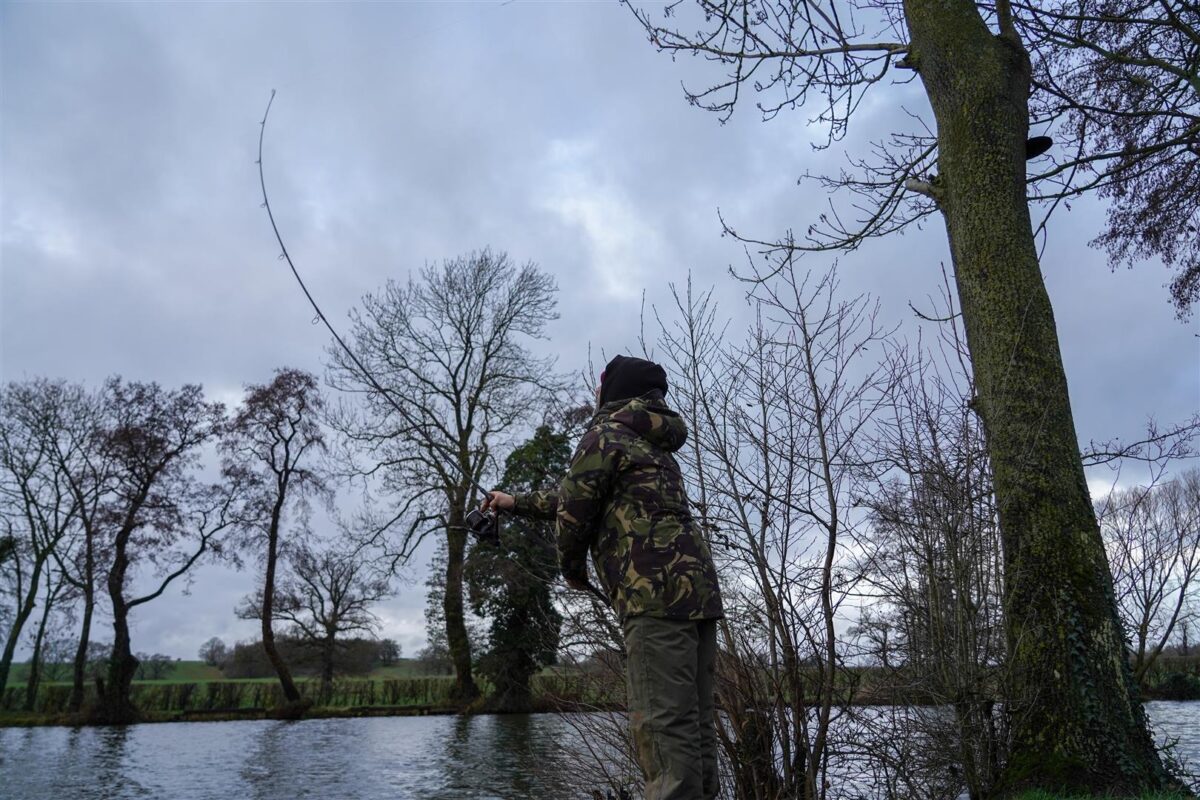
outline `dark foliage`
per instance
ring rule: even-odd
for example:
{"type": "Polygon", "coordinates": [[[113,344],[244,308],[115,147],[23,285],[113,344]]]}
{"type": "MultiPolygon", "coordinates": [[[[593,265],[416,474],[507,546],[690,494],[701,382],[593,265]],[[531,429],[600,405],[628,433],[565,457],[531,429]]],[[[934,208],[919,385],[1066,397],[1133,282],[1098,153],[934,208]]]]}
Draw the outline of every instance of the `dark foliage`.
{"type": "MultiPolygon", "coordinates": [[[[333,651],[333,671],[339,675],[356,676],[367,675],[375,666],[383,664],[385,647],[384,642],[363,638],[341,640],[333,651]]],[[[274,677],[276,673],[259,640],[237,642],[229,653],[222,670],[224,676],[229,679],[274,677]]],[[[324,652],[318,643],[291,636],[276,636],[276,642],[280,655],[297,675],[320,678],[324,669],[324,652]]]]}
{"type": "Polygon", "coordinates": [[[1051,189],[1040,189],[1045,195],[1066,197],[1094,190],[1109,203],[1106,229],[1092,242],[1107,249],[1113,267],[1157,258],[1174,271],[1169,288],[1179,316],[1186,316],[1200,296],[1200,85],[1200,7],[1182,0],[1060,0],[1049,4],[1016,4],[1016,18],[1030,44],[1035,70],[1031,109],[1035,123],[1058,123],[1058,136],[1066,140],[1047,175],[1051,189]]]}
{"type": "MultiPolygon", "coordinates": [[[[480,670],[495,687],[488,703],[498,711],[528,711],[532,705],[531,678],[544,667],[554,663],[562,620],[552,601],[551,586],[558,572],[553,522],[512,517],[507,518],[497,541],[479,540],[472,550],[465,571],[472,611],[490,618],[488,650],[479,661],[480,670]]],[[[543,425],[507,458],[502,484],[509,491],[522,493],[554,488],[568,466],[570,451],[568,434],[543,425]]]]}

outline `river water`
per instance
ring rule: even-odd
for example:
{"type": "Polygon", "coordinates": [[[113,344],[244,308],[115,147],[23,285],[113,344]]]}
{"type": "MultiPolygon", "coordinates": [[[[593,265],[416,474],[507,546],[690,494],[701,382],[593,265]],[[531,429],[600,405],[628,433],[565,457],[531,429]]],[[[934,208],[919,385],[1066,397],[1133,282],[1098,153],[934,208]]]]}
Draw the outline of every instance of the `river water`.
{"type": "MultiPolygon", "coordinates": [[[[396,717],[310,720],[298,722],[258,721],[163,723],[116,728],[0,728],[0,797],[15,800],[123,800],[127,798],[166,798],[182,800],[289,800],[306,797],[333,800],[378,800],[400,798],[448,800],[588,797],[578,790],[578,767],[570,754],[582,749],[578,722],[556,715],[396,717]]],[[[1200,763],[1200,703],[1151,702],[1146,705],[1158,737],[1177,739],[1176,752],[1195,770],[1200,763]]]]}

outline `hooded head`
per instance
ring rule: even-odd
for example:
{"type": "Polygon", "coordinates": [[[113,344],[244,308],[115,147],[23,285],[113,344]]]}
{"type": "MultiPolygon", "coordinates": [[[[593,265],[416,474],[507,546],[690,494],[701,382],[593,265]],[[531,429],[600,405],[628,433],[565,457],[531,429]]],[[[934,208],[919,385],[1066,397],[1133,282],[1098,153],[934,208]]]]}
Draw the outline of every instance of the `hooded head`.
{"type": "Polygon", "coordinates": [[[617,401],[639,397],[653,390],[657,390],[665,396],[668,390],[667,380],[665,370],[659,365],[653,362],[635,357],[618,355],[611,360],[602,373],[598,402],[600,406],[617,401]]]}

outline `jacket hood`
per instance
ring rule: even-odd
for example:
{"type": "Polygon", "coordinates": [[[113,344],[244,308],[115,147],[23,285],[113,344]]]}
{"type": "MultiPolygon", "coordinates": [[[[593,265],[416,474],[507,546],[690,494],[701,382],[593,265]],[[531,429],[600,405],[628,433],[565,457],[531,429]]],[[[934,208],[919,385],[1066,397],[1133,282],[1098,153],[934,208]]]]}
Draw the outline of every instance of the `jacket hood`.
{"type": "Polygon", "coordinates": [[[629,428],[654,445],[668,452],[675,452],[683,446],[687,438],[687,426],[683,419],[666,405],[661,392],[655,390],[635,398],[607,403],[598,410],[595,421],[610,420],[629,428]]]}
{"type": "Polygon", "coordinates": [[[666,371],[660,365],[648,360],[630,356],[616,355],[606,366],[601,376],[599,401],[601,405],[622,400],[628,400],[639,397],[657,389],[664,397],[668,391],[666,371]]]}

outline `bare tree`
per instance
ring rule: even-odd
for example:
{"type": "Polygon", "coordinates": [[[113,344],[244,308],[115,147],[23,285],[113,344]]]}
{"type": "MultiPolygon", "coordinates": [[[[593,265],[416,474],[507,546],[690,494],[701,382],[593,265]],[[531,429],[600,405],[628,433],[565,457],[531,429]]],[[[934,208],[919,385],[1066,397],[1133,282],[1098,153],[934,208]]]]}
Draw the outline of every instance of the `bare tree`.
{"type": "Polygon", "coordinates": [[[374,526],[377,537],[396,531],[389,539],[394,562],[405,563],[428,534],[443,533],[448,544],[444,601],[447,642],[456,673],[455,698],[466,702],[478,696],[464,616],[462,569],[468,536],[462,520],[475,499],[473,487],[496,470],[497,455],[518,435],[522,423],[535,421],[558,386],[552,359],[534,358],[525,344],[543,336],[546,324],[556,318],[553,279],[530,262],[516,268],[506,254],[485,250],[427,267],[405,284],[389,282],[380,293],[364,296],[361,309],[352,312],[352,346],[370,376],[342,350],[330,349],[330,383],[336,388],[360,395],[361,407],[337,415],[337,426],[359,452],[357,473],[378,479],[382,490],[399,500],[374,526]]]}
{"type": "Polygon", "coordinates": [[[136,656],[139,662],[136,676],[137,680],[155,681],[164,679],[170,673],[174,660],[170,656],[160,653],[151,654],[140,652],[136,656]]]}
{"type": "MultiPolygon", "coordinates": [[[[234,417],[222,445],[228,471],[241,471],[247,488],[244,521],[247,545],[263,565],[263,582],[254,611],[261,624],[263,648],[280,681],[287,705],[301,705],[301,695],[275,643],[273,624],[276,575],[282,547],[281,534],[290,514],[298,516],[302,522],[307,499],[314,494],[328,494],[321,471],[311,461],[325,449],[325,437],[318,420],[325,407],[316,379],[307,372],[281,368],[269,384],[248,386],[243,404],[234,417]]],[[[296,707],[294,713],[302,713],[303,708],[296,707]]]]}
{"type": "MultiPolygon", "coordinates": [[[[60,438],[69,427],[65,418],[71,414],[72,400],[78,389],[61,382],[35,380],[30,382],[6,384],[0,392],[0,518],[7,538],[11,539],[13,556],[4,563],[3,577],[11,602],[5,646],[0,661],[0,693],[6,685],[15,651],[25,626],[33,613],[47,573],[54,565],[54,554],[78,523],[78,505],[69,488],[67,478],[55,458],[60,438]]],[[[52,593],[47,598],[60,596],[52,593]]]]}
{"type": "Polygon", "coordinates": [[[322,697],[328,697],[334,674],[334,661],[340,638],[349,633],[375,634],[379,623],[371,607],[392,593],[389,578],[365,549],[334,544],[324,550],[314,550],[304,544],[297,545],[288,556],[289,572],[280,585],[276,602],[278,619],[291,624],[293,637],[316,649],[319,653],[321,666],[322,697]]]}
{"type": "MultiPolygon", "coordinates": [[[[912,128],[895,130],[873,157],[855,159],[849,171],[816,178],[848,200],[851,208],[833,207],[800,234],[790,232],[776,241],[739,236],[764,254],[748,277],[760,281],[805,252],[847,250],[939,211],[946,225],[976,393],[972,405],[986,431],[1005,557],[1008,658],[1024,690],[1005,707],[1023,724],[1013,729],[1014,745],[1002,779],[1005,787],[1136,792],[1175,785],[1157,755],[1122,652],[1124,636],[1101,537],[1087,489],[1051,305],[1041,273],[1029,199],[1026,159],[1038,149],[1029,137],[1030,94],[1058,42],[1044,31],[1055,27],[1057,12],[1036,4],[927,0],[859,3],[836,0],[698,0],[694,5],[670,4],[661,25],[646,11],[632,9],[654,45],[668,52],[701,55],[728,70],[707,89],[689,92],[689,100],[728,117],[745,91],[757,92],[765,118],[796,107],[811,110],[833,141],[841,138],[867,90],[917,74],[932,114],[915,116],[912,128]]],[[[1195,72],[1161,57],[1150,68],[1173,67],[1180,101],[1159,103],[1164,115],[1183,115],[1161,164],[1173,177],[1195,168],[1195,72]]],[[[1184,57],[1194,52],[1194,8],[1178,0],[1138,6],[1137,18],[1172,22],[1184,57]]],[[[1120,11],[1079,2],[1060,5],[1079,23],[1113,24],[1120,11]]],[[[1069,20],[1060,29],[1087,56],[1104,54],[1104,36],[1088,42],[1092,31],[1069,20]]],[[[1116,142],[1106,163],[1089,153],[1073,159],[1076,164],[1122,164],[1123,141],[1116,142]]],[[[1135,47],[1113,59],[1129,68],[1144,55],[1135,47]]],[[[1113,177],[1127,187],[1140,175],[1136,167],[1113,177]]],[[[1145,75],[1127,69],[1126,86],[1146,81],[1145,75]]],[[[1196,204],[1179,209],[1195,219],[1196,204]]]]}
{"type": "Polygon", "coordinates": [[[30,711],[35,710],[39,688],[44,675],[47,656],[47,632],[53,632],[52,621],[55,615],[69,609],[72,598],[72,587],[61,571],[51,569],[47,572],[42,593],[41,614],[32,638],[28,674],[26,680],[26,695],[23,710],[30,711]]]}
{"type": "Polygon", "coordinates": [[[229,654],[229,649],[225,642],[219,637],[212,637],[203,644],[199,651],[199,656],[204,663],[210,666],[221,666],[225,661],[229,654]]]}
{"type": "Polygon", "coordinates": [[[136,720],[137,712],[130,698],[130,687],[139,663],[131,648],[129,617],[130,611],[161,596],[171,584],[185,575],[205,554],[221,552],[221,537],[238,521],[236,514],[240,488],[231,475],[218,484],[204,484],[197,475],[201,447],[215,442],[226,422],[222,405],[205,401],[199,386],[189,385],[170,392],[152,383],[128,383],[113,377],[104,387],[108,409],[105,435],[115,455],[115,488],[105,508],[112,553],[106,581],[113,620],[114,642],[105,680],[99,681],[101,701],[95,715],[98,721],[117,724],[136,720]],[[137,568],[142,567],[149,579],[149,590],[139,594],[131,590],[137,568]]]}
{"type": "Polygon", "coordinates": [[[1172,637],[1190,602],[1195,603],[1200,595],[1200,471],[1193,469],[1156,486],[1137,486],[1113,491],[1098,503],[1098,513],[1112,565],[1117,602],[1132,634],[1132,664],[1135,678],[1142,682],[1172,637]]]}
{"type": "Polygon", "coordinates": [[[97,582],[107,568],[110,553],[105,535],[107,502],[115,488],[114,480],[115,452],[111,441],[103,435],[105,405],[103,392],[87,392],[76,386],[72,391],[70,403],[71,413],[63,416],[60,435],[56,437],[52,455],[75,504],[78,525],[73,527],[62,544],[53,551],[56,564],[83,609],[72,669],[72,690],[67,709],[74,713],[81,710],[84,698],[89,642],[98,599],[97,582]]]}
{"type": "Polygon", "coordinates": [[[857,624],[847,629],[847,635],[861,647],[861,653],[878,662],[886,673],[899,666],[901,655],[905,650],[907,642],[903,637],[903,620],[888,609],[878,609],[873,606],[866,606],[861,609],[857,624]]]}
{"type": "Polygon", "coordinates": [[[1003,588],[1002,551],[983,432],[969,405],[972,394],[969,375],[960,370],[959,339],[947,335],[950,375],[943,375],[929,352],[901,352],[892,370],[901,377],[874,449],[890,477],[864,504],[871,510],[870,532],[863,547],[864,599],[891,631],[892,662],[883,657],[881,684],[886,695],[936,705],[934,713],[906,706],[877,719],[897,736],[924,744],[889,764],[886,750],[870,750],[888,786],[903,787],[888,796],[957,797],[964,784],[972,800],[994,796],[1007,754],[1007,729],[997,709],[1007,690],[1000,667],[1006,659],[1002,606],[1003,588]]]}
{"type": "Polygon", "coordinates": [[[843,604],[858,585],[851,558],[864,519],[853,511],[854,497],[865,492],[874,479],[866,447],[873,422],[889,395],[893,376],[864,359],[888,334],[876,325],[874,304],[865,298],[841,299],[833,275],[813,276],[786,270],[751,293],[759,313],[743,344],[721,344],[710,297],[681,296],[677,321],[663,321],[660,344],[673,367],[672,394],[681,408],[693,410],[690,456],[685,459],[694,480],[701,526],[713,542],[722,571],[727,619],[722,627],[723,656],[719,663],[718,698],[725,712],[719,732],[736,798],[827,797],[832,757],[845,745],[834,725],[852,700],[853,684],[836,628],[843,604]]]}
{"type": "MultiPolygon", "coordinates": [[[[428,669],[437,673],[454,674],[454,666],[448,643],[445,613],[445,593],[448,553],[447,543],[443,540],[438,542],[429,562],[429,572],[424,583],[426,587],[424,617],[426,644],[418,656],[428,669]]],[[[486,620],[469,608],[470,613],[464,613],[464,625],[473,660],[486,648],[487,640],[486,620]]],[[[464,583],[466,583],[466,561],[464,567],[464,583]]]]}
{"type": "Polygon", "coordinates": [[[72,619],[69,614],[63,613],[51,622],[51,627],[46,635],[43,647],[42,676],[46,682],[61,682],[70,678],[72,673],[72,659],[78,641],[71,628],[72,619]]]}

